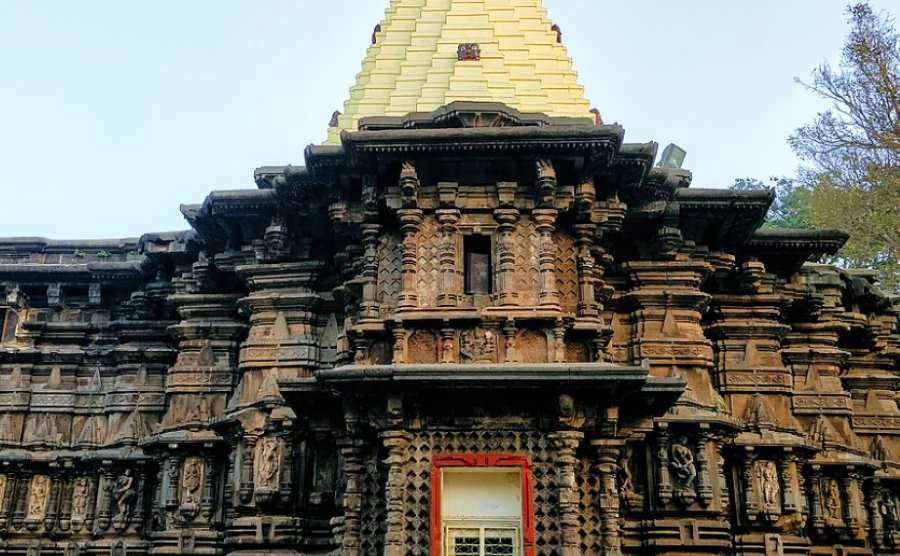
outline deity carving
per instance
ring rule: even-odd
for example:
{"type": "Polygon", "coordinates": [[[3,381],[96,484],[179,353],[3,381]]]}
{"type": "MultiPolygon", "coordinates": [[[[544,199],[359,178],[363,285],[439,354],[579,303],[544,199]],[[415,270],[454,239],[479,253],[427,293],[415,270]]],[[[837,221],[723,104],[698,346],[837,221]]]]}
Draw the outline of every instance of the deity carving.
{"type": "Polygon", "coordinates": [[[115,485],[115,497],[117,512],[115,516],[116,521],[125,522],[129,518],[132,504],[137,496],[137,492],[135,482],[130,469],[126,469],[124,473],[117,478],[115,485]]]}
{"type": "Polygon", "coordinates": [[[833,479],[826,480],[825,493],[825,506],[827,517],[831,520],[842,521],[841,508],[841,498],[839,488],[837,481],[833,479]]]}
{"type": "Polygon", "coordinates": [[[675,485],[675,493],[682,502],[687,504],[692,502],[694,498],[694,485],[697,474],[694,455],[686,437],[681,435],[673,441],[670,448],[670,454],[669,465],[671,469],[675,485]]]}
{"type": "Polygon", "coordinates": [[[182,506],[195,506],[199,504],[204,471],[203,464],[199,457],[190,457],[185,460],[182,473],[182,506]]]}
{"type": "Polygon", "coordinates": [[[757,475],[759,487],[762,494],[764,504],[767,510],[772,511],[777,511],[779,501],[780,487],[777,469],[775,463],[771,461],[760,462],[757,468],[757,475]]]}
{"type": "Polygon", "coordinates": [[[86,517],[88,501],[88,480],[84,477],[79,477],[75,482],[73,487],[72,502],[71,518],[77,521],[82,520],[86,517]]]}
{"type": "Polygon", "coordinates": [[[496,362],[496,336],[492,331],[479,328],[466,330],[461,334],[460,343],[460,353],[461,361],[465,363],[492,363],[496,362]]]}
{"type": "Polygon", "coordinates": [[[274,490],[278,488],[281,463],[281,449],[280,442],[274,438],[263,438],[258,445],[257,449],[255,485],[257,489],[263,489],[274,490]]]}
{"type": "Polygon", "coordinates": [[[49,497],[50,487],[50,480],[48,476],[44,475],[36,475],[32,479],[27,511],[27,515],[28,519],[38,520],[43,519],[45,514],[49,497]]]}

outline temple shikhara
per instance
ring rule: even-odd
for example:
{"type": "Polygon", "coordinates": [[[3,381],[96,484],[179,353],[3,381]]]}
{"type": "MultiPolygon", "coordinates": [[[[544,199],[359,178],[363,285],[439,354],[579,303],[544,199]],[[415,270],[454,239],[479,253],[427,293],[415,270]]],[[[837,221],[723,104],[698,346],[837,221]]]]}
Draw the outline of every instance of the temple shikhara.
{"type": "Polygon", "coordinates": [[[189,231],[146,234],[137,239],[72,241],[20,238],[0,239],[0,554],[27,556],[269,555],[508,556],[643,555],[835,556],[900,554],[900,340],[897,302],[878,288],[873,273],[814,263],[846,242],[843,232],[780,230],[763,226],[773,193],[693,188],[677,157],[660,157],[656,142],[626,142],[623,126],[604,124],[579,85],[562,38],[538,0],[391,0],[346,102],[331,118],[325,143],[307,146],[299,165],[258,167],[253,188],[212,192],[202,203],[181,206],[189,231]]]}

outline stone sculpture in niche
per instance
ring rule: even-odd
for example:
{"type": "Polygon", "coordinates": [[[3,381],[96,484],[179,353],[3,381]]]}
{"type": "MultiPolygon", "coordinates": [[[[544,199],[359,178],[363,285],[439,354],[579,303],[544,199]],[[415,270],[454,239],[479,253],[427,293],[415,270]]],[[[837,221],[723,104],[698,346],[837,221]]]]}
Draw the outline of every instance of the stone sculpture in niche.
{"type": "Polygon", "coordinates": [[[84,519],[87,513],[88,495],[88,480],[84,477],[79,477],[75,482],[73,487],[72,502],[71,519],[75,521],[79,521],[84,519]]]}
{"type": "Polygon", "coordinates": [[[115,518],[118,523],[124,523],[128,520],[131,510],[131,506],[137,494],[134,478],[130,469],[126,469],[124,473],[117,478],[115,488],[115,495],[117,512],[115,518]]]}
{"type": "Polygon", "coordinates": [[[842,521],[841,510],[841,500],[839,488],[837,481],[833,479],[828,479],[826,482],[825,492],[825,503],[827,515],[830,521],[834,522],[838,522],[842,521]]]}
{"type": "Polygon", "coordinates": [[[278,440],[274,438],[263,438],[259,445],[258,452],[258,463],[256,472],[255,483],[257,489],[269,490],[273,490],[277,489],[279,476],[281,453],[281,449],[278,440]]]}
{"type": "Polygon", "coordinates": [[[676,498],[685,504],[689,504],[693,502],[695,493],[694,488],[694,484],[696,477],[696,470],[693,452],[688,443],[688,439],[684,436],[680,436],[673,441],[670,450],[670,460],[669,464],[673,474],[676,498]]]}
{"type": "Polygon", "coordinates": [[[182,506],[193,507],[198,506],[200,499],[200,492],[203,480],[203,465],[199,458],[195,457],[190,457],[185,460],[182,476],[182,506]]]}
{"type": "Polygon", "coordinates": [[[463,331],[460,340],[460,352],[461,362],[468,363],[492,363],[496,362],[496,335],[491,331],[478,328],[463,331]]]}
{"type": "Polygon", "coordinates": [[[27,515],[28,519],[37,520],[43,519],[47,505],[50,487],[50,481],[48,477],[44,475],[36,475],[32,480],[30,494],[29,498],[27,515]]]}

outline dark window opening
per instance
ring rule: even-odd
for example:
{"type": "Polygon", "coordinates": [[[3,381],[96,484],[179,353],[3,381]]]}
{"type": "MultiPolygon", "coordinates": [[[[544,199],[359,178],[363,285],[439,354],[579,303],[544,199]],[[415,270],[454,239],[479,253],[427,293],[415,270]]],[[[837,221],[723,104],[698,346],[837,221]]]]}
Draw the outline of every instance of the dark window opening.
{"type": "Polygon", "coordinates": [[[14,339],[18,322],[18,315],[16,311],[12,309],[0,309],[0,343],[5,343],[14,339]]]}
{"type": "Polygon", "coordinates": [[[491,257],[491,237],[484,235],[473,235],[464,237],[464,286],[466,294],[484,295],[493,293],[493,277],[491,257]]]}

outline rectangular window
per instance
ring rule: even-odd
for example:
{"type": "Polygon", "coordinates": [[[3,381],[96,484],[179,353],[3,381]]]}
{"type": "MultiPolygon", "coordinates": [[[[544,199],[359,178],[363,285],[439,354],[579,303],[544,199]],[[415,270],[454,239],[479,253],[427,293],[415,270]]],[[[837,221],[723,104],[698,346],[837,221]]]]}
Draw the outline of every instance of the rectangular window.
{"type": "Polygon", "coordinates": [[[491,237],[484,235],[473,235],[464,237],[463,247],[464,255],[464,285],[465,293],[471,295],[487,295],[493,293],[493,276],[491,256],[491,237]]]}
{"type": "Polygon", "coordinates": [[[14,340],[18,321],[18,313],[13,309],[4,309],[0,308],[0,344],[14,340]]]}
{"type": "Polygon", "coordinates": [[[432,555],[441,556],[534,556],[534,530],[531,498],[532,492],[530,465],[527,457],[507,454],[456,454],[435,457],[432,470],[432,555]]]}

